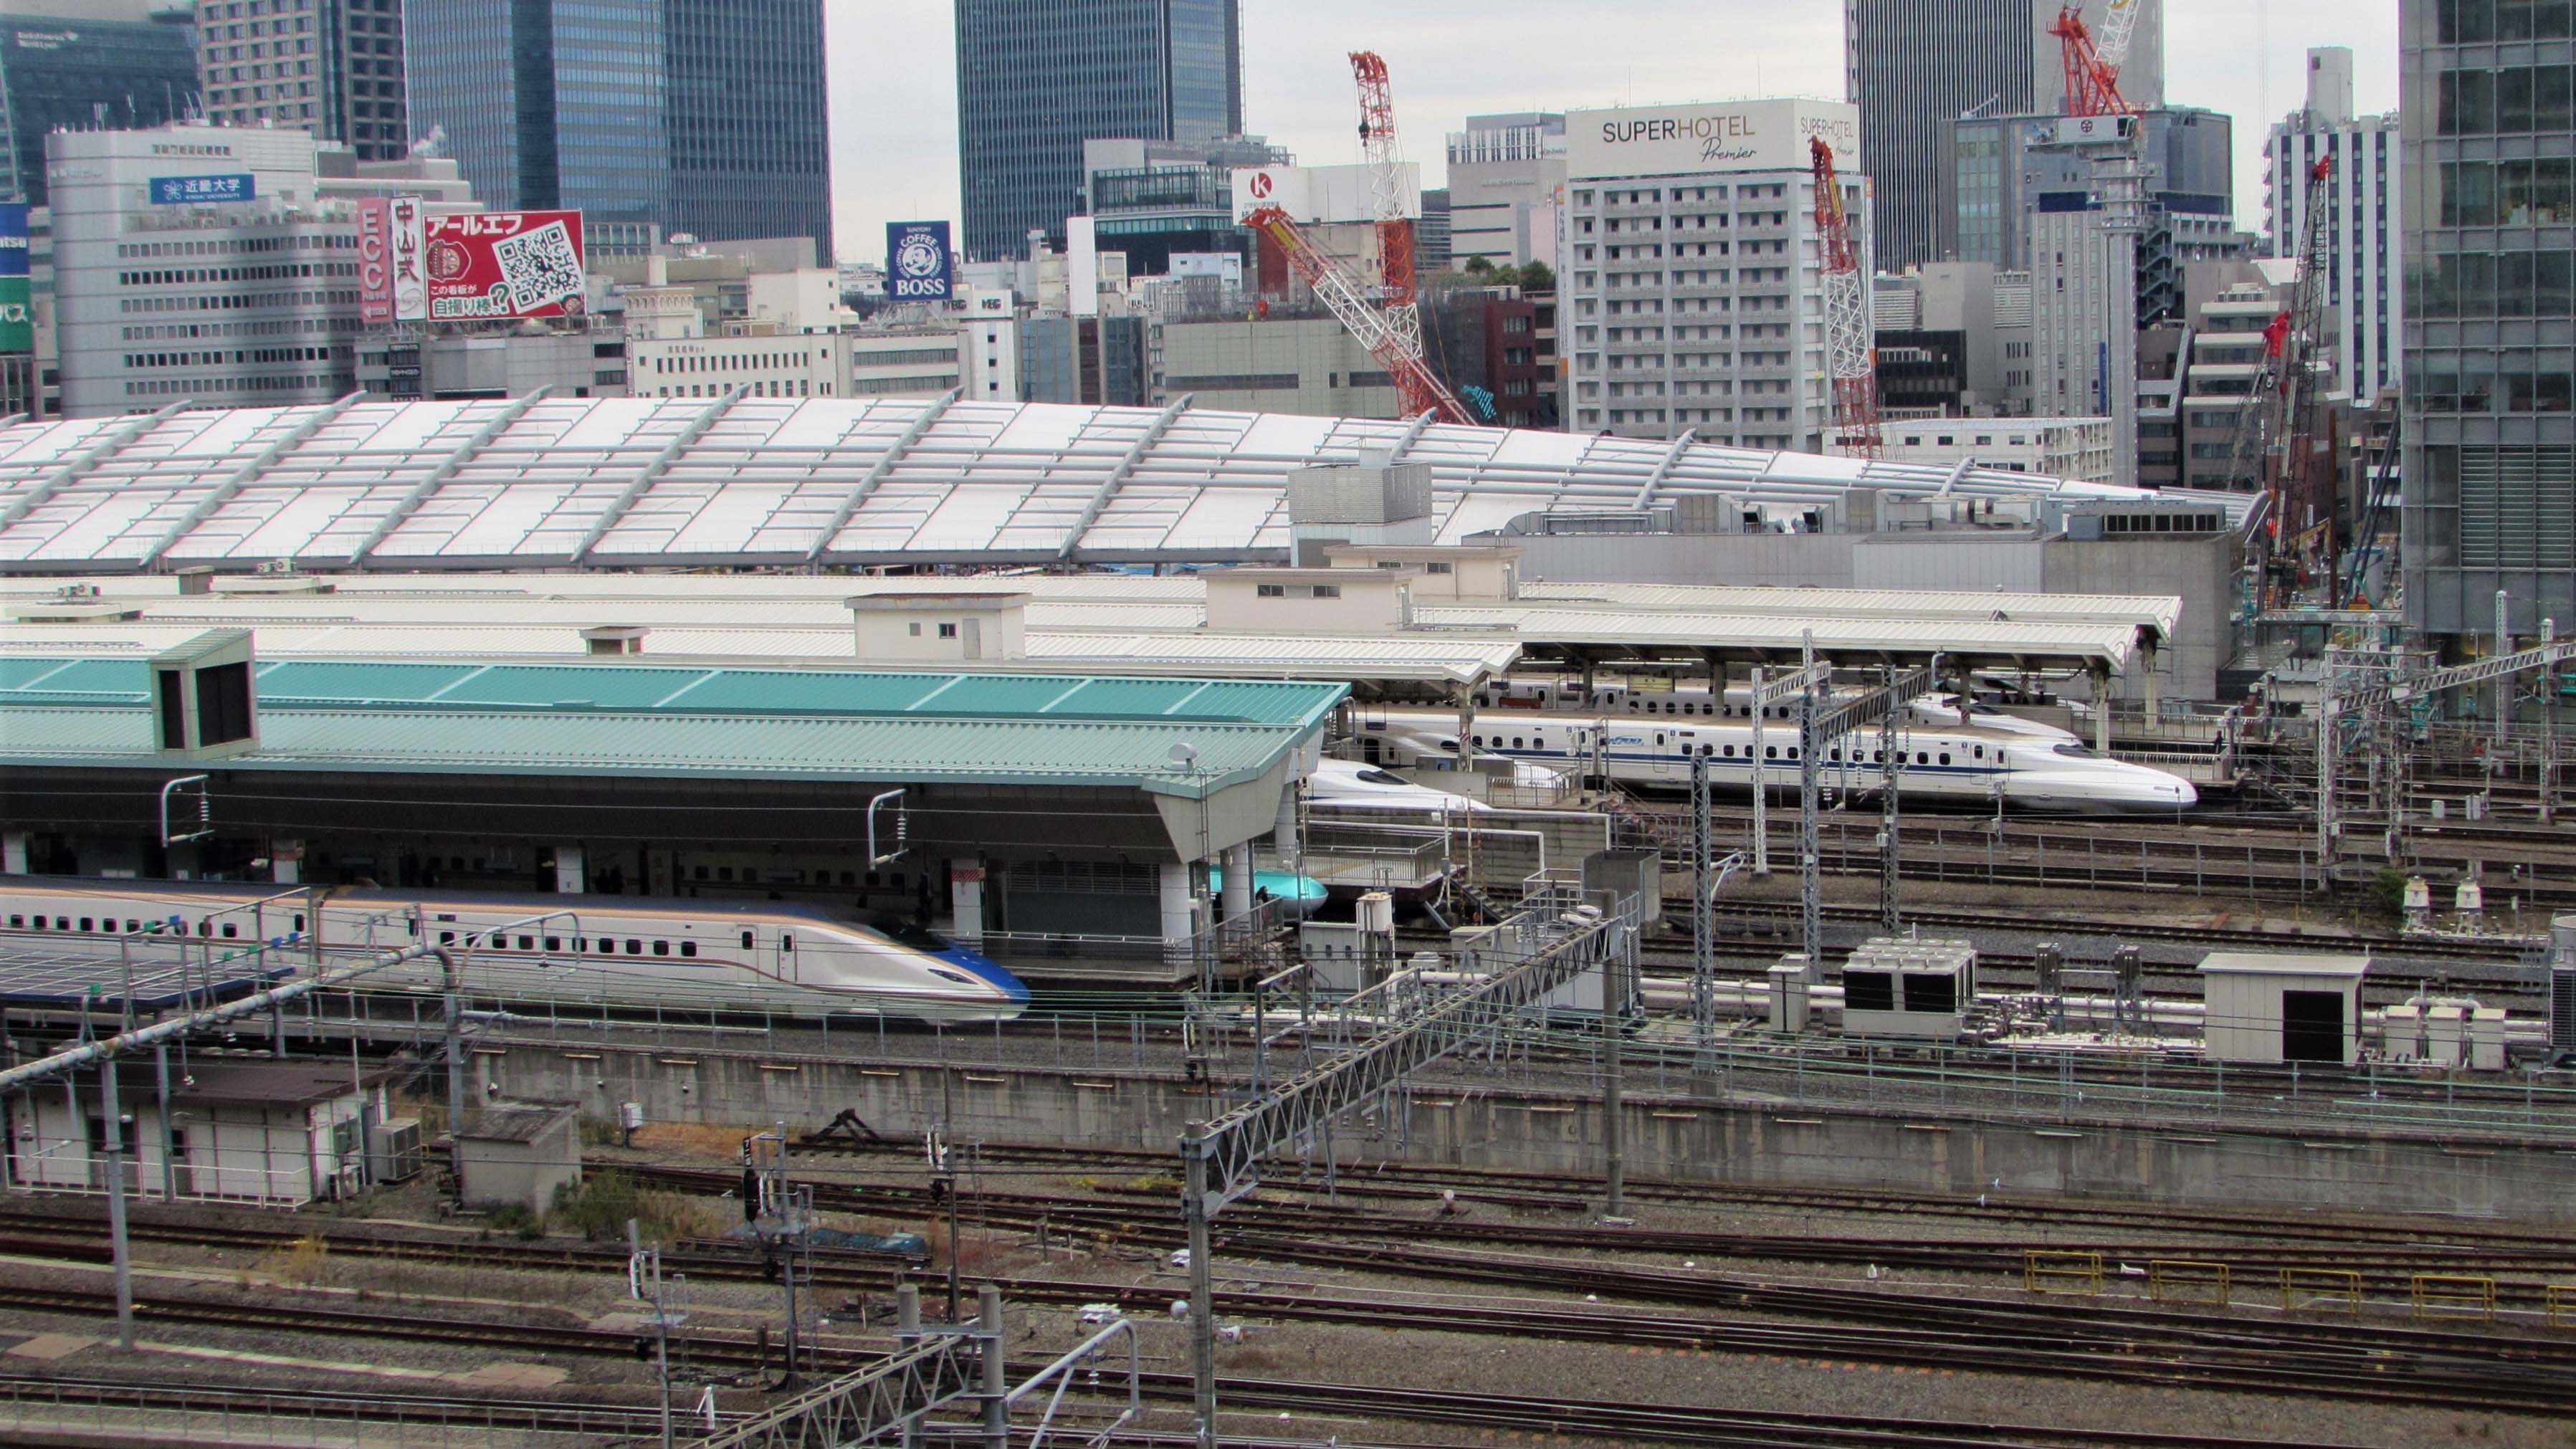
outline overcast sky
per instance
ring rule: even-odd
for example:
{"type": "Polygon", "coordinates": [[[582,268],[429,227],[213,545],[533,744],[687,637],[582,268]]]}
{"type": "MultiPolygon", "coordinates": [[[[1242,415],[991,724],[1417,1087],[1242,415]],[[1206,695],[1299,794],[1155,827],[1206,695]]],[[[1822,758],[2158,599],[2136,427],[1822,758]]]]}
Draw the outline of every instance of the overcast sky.
{"type": "MultiPolygon", "coordinates": [[[[1315,165],[1356,161],[1355,104],[1345,53],[1365,47],[1388,57],[1408,158],[1424,163],[1426,185],[1440,185],[1442,135],[1473,113],[1798,95],[1842,99],[1840,6],[1826,0],[1488,0],[1470,9],[1395,0],[1244,0],[1246,125],[1315,165]]],[[[829,0],[836,227],[843,258],[881,261],[885,221],[958,217],[958,179],[952,7],[943,0],[829,0]]],[[[2339,43],[2356,51],[2357,101],[2364,113],[2396,106],[2396,0],[2148,0],[2166,5],[2168,101],[2223,110],[2236,118],[2238,222],[2262,227],[2259,152],[2265,126],[2302,99],[2306,48],[2339,43]]]]}

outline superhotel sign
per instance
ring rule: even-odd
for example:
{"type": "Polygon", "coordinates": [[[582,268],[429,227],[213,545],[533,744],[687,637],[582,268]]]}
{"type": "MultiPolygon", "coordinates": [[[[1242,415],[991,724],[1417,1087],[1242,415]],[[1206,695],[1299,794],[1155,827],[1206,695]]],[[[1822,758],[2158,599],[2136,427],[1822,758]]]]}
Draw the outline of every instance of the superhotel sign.
{"type": "Polygon", "coordinates": [[[1850,174],[1866,169],[1859,152],[1857,108],[1848,104],[1792,99],[1571,112],[1567,118],[1569,176],[1577,178],[1666,175],[1745,170],[1808,169],[1810,138],[1821,137],[1833,148],[1839,168],[1850,174]]]}

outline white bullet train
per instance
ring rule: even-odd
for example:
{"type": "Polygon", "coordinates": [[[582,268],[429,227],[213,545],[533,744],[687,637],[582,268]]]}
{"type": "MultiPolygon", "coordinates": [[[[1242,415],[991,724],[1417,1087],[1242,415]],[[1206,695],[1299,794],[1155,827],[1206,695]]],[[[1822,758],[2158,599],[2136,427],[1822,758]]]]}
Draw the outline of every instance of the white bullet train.
{"type": "MultiPolygon", "coordinates": [[[[1932,726],[1902,721],[1895,741],[1901,754],[1900,798],[1942,800],[2056,813],[2160,813],[2187,809],[2198,802],[2195,786],[2172,774],[2102,756],[2072,741],[2037,738],[1974,726],[1932,726]]],[[[1565,764],[1633,785],[1686,788],[1693,754],[1707,757],[1714,786],[1748,792],[1758,778],[1750,723],[1583,716],[1505,710],[1473,720],[1468,746],[1473,753],[1565,764]]],[[[1357,720],[1362,740],[1376,739],[1375,758],[1399,767],[1424,759],[1455,759],[1459,746],[1455,712],[1390,710],[1365,714],[1357,720]]],[[[1868,790],[1882,777],[1878,731],[1871,727],[1844,737],[1821,763],[1823,785],[1836,790],[1868,790]]],[[[1766,724],[1758,776],[1776,790],[1799,786],[1802,766],[1794,723],[1766,724]]]]}
{"type": "MultiPolygon", "coordinates": [[[[119,957],[117,938],[154,928],[218,945],[310,935],[334,965],[388,949],[428,944],[449,946],[460,958],[471,995],[511,1002],[558,1001],[621,1009],[676,1008],[803,1015],[830,1013],[946,1021],[1010,1020],[1026,1009],[1030,990],[1003,966],[907,923],[858,924],[800,905],[585,895],[509,895],[349,888],[309,892],[271,885],[0,875],[0,940],[62,951],[84,941],[110,961],[119,957]]],[[[434,957],[369,977],[373,989],[434,990],[441,985],[434,957]]]]}
{"type": "MultiPolygon", "coordinates": [[[[1587,700],[1577,681],[1508,680],[1490,686],[1478,694],[1480,708],[1586,713],[1615,718],[1751,719],[1751,689],[1740,686],[1728,689],[1722,702],[1705,686],[1639,690],[1623,684],[1596,684],[1587,700]]],[[[2011,714],[1971,698],[1968,721],[1976,727],[2058,743],[2083,743],[2078,734],[2011,714]]],[[[1942,692],[1919,695],[1906,702],[1906,721],[1936,727],[1960,725],[1957,694],[1942,692]]],[[[1773,705],[1767,719],[1794,725],[1798,705],[1792,700],[1773,705]]],[[[1835,704],[1856,696],[1857,691],[1842,689],[1828,696],[1835,704]]]]}
{"type": "MultiPolygon", "coordinates": [[[[1481,801],[1424,786],[1381,768],[1357,762],[1327,758],[1305,777],[1306,800],[1311,807],[1445,813],[1488,813],[1494,808],[1481,801]]],[[[1455,716],[1451,716],[1453,736],[1455,716]]]]}

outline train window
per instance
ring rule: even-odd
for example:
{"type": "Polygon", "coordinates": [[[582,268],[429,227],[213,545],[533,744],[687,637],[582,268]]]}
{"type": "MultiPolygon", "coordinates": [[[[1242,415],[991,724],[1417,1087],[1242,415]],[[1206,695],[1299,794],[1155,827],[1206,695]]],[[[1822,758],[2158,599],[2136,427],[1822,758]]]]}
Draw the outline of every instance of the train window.
{"type": "Polygon", "coordinates": [[[25,924],[25,916],[21,914],[12,914],[9,918],[9,924],[11,928],[23,928],[25,924]]]}
{"type": "Polygon", "coordinates": [[[1767,760],[1778,758],[1779,754],[1778,746],[1765,746],[1763,758],[1767,760]]]}
{"type": "Polygon", "coordinates": [[[1930,762],[1929,752],[1919,751],[1916,754],[1916,763],[1919,765],[1928,765],[1930,762]]]}
{"type": "Polygon", "coordinates": [[[548,952],[557,952],[562,949],[560,937],[551,935],[543,938],[543,949],[548,952]]]}
{"type": "Polygon", "coordinates": [[[79,918],[79,931],[88,932],[93,931],[93,918],[79,918]]]}
{"type": "Polygon", "coordinates": [[[779,948],[782,953],[791,953],[795,948],[793,935],[789,933],[781,933],[779,948]]]}
{"type": "Polygon", "coordinates": [[[693,878],[700,881],[708,880],[710,876],[710,868],[703,864],[697,864],[692,869],[693,878]]]}
{"type": "Polygon", "coordinates": [[[665,956],[669,954],[669,941],[656,939],[653,943],[653,954],[660,956],[665,956]]]}
{"type": "MultiPolygon", "coordinates": [[[[298,913],[292,916],[292,927],[295,931],[300,932],[306,929],[306,918],[304,914],[298,913]]],[[[134,929],[134,923],[128,922],[128,930],[134,929]]]]}
{"type": "Polygon", "coordinates": [[[1735,747],[1732,745],[1723,746],[1722,753],[1723,757],[1732,759],[1735,755],[1735,747]]]}
{"type": "Polygon", "coordinates": [[[754,933],[748,930],[740,932],[740,948],[747,950],[752,949],[754,944],[754,933]]]}
{"type": "Polygon", "coordinates": [[[1470,741],[1473,746],[1481,748],[1484,744],[1484,738],[1480,735],[1474,735],[1470,737],[1470,741]]]}
{"type": "MultiPolygon", "coordinates": [[[[130,934],[140,931],[140,923],[133,919],[127,919],[125,923],[125,931],[130,934]]],[[[303,919],[300,915],[295,917],[295,928],[299,933],[303,928],[303,919]]]]}
{"type": "Polygon", "coordinates": [[[696,950],[694,941],[685,939],[680,942],[679,953],[682,957],[695,957],[696,950]]]}
{"type": "Polygon", "coordinates": [[[238,937],[238,928],[235,923],[227,922],[222,926],[221,934],[224,939],[233,939],[238,937]]]}
{"type": "Polygon", "coordinates": [[[441,931],[438,938],[439,944],[444,945],[452,944],[455,938],[453,932],[447,931],[441,931]]]}
{"type": "Polygon", "coordinates": [[[1664,734],[1659,732],[1655,736],[1655,742],[1658,746],[1662,746],[1667,742],[1667,738],[1664,734]]]}
{"type": "Polygon", "coordinates": [[[573,948],[576,953],[583,953],[588,951],[587,939],[576,935],[573,939],[573,948]]]}
{"type": "Polygon", "coordinates": [[[535,950],[534,937],[523,935],[517,938],[517,949],[524,951],[535,950]]]}
{"type": "Polygon", "coordinates": [[[1515,749],[1520,749],[1525,747],[1524,741],[1523,737],[1513,737],[1512,746],[1515,749]]]}
{"type": "Polygon", "coordinates": [[[420,929],[419,922],[416,917],[406,917],[404,921],[407,936],[417,937],[420,929]]]}
{"type": "Polygon", "coordinates": [[[717,877],[720,882],[731,882],[734,878],[734,869],[729,866],[718,867],[717,877]]]}
{"type": "Polygon", "coordinates": [[[629,938],[626,944],[627,954],[636,955],[642,954],[642,945],[639,939],[629,938]]]}
{"type": "Polygon", "coordinates": [[[1944,766],[1948,766],[1951,762],[1951,755],[1947,751],[1940,753],[1938,763],[1944,766]]]}
{"type": "Polygon", "coordinates": [[[1977,745],[1973,747],[1973,753],[1975,758],[1981,760],[1985,759],[1985,747],[1982,745],[1977,745]]]}

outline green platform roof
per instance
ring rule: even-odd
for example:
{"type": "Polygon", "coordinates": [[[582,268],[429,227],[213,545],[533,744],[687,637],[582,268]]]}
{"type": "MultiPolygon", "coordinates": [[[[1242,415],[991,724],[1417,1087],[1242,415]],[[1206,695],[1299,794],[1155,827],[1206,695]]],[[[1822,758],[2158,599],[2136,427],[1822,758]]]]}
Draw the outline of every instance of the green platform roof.
{"type": "MultiPolygon", "coordinates": [[[[1305,741],[1348,690],[1343,684],[925,671],[712,669],[611,663],[550,665],[274,660],[258,665],[259,748],[218,768],[1096,785],[1196,797],[1262,775],[1305,741]],[[1186,766],[1173,753],[1186,742],[1192,755],[1186,766]]],[[[110,767],[154,764],[148,664],[135,658],[0,659],[0,764],[110,767]]]]}

